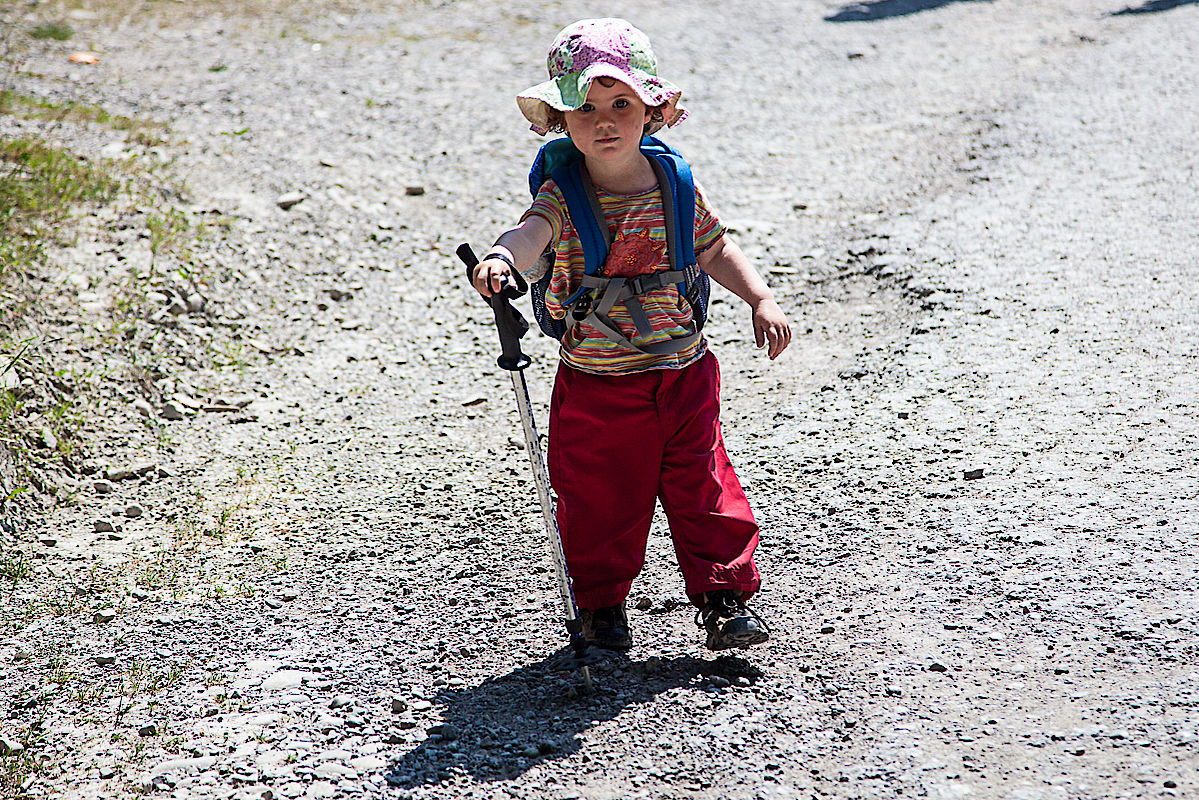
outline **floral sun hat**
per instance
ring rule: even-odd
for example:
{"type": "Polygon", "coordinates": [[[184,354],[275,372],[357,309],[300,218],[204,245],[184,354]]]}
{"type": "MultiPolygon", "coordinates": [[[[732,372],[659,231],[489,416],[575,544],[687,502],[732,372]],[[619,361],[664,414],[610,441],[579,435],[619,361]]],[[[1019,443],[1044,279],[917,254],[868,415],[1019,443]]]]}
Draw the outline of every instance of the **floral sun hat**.
{"type": "Polygon", "coordinates": [[[657,76],[657,65],[647,35],[623,19],[605,18],[583,20],[568,26],[559,33],[549,52],[547,63],[550,79],[519,94],[517,100],[520,110],[531,123],[531,129],[544,136],[551,128],[550,108],[565,111],[575,110],[583,105],[592,81],[599,77],[610,77],[628,85],[649,108],[663,106],[663,120],[651,122],[647,133],[653,133],[666,124],[674,126],[688,115],[678,104],[682,94],[679,88],[657,76]]]}

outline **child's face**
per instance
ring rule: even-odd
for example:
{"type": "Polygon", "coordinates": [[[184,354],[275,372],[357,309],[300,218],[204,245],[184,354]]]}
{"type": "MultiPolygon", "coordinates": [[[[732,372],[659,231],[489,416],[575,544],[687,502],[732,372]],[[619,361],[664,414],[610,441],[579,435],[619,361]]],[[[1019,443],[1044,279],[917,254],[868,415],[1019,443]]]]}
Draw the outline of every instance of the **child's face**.
{"type": "Polygon", "coordinates": [[[599,78],[591,82],[585,103],[579,109],[565,112],[566,128],[573,142],[585,156],[605,160],[617,161],[628,156],[639,149],[644,127],[650,119],[652,112],[631,88],[625,84],[610,78],[599,78]]]}

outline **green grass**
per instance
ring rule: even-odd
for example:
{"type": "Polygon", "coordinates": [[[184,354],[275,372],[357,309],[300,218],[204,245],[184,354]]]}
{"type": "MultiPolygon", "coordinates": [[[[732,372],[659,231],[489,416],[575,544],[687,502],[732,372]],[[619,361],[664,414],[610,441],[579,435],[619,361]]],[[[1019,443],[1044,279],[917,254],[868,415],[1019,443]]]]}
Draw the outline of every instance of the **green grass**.
{"type": "Polygon", "coordinates": [[[21,551],[11,551],[9,552],[0,552],[0,579],[11,583],[11,588],[15,588],[17,584],[29,574],[29,562],[21,551]]]}
{"type": "Polygon", "coordinates": [[[85,202],[103,202],[113,199],[121,185],[101,168],[92,165],[72,153],[31,138],[0,141],[0,279],[45,258],[44,243],[54,228],[66,219],[73,205],[85,202]]]}
{"type": "Polygon", "coordinates": [[[32,28],[29,33],[32,38],[44,40],[49,39],[60,41],[66,41],[72,38],[75,32],[71,26],[62,22],[44,22],[32,28]]]}
{"type": "Polygon", "coordinates": [[[149,147],[163,144],[166,125],[152,120],[138,119],[111,113],[99,106],[72,101],[58,102],[5,89],[0,92],[0,113],[32,119],[98,124],[115,130],[128,132],[134,142],[149,147]]]}

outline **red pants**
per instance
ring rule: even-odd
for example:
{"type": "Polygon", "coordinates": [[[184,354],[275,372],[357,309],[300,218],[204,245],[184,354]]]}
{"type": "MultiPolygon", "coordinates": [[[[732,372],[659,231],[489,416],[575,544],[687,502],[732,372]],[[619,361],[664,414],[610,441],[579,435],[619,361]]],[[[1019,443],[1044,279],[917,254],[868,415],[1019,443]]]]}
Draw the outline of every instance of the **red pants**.
{"type": "Polygon", "coordinates": [[[663,369],[618,376],[594,375],[560,364],[551,401],[548,465],[552,484],[558,496],[557,517],[578,606],[593,609],[621,603],[644,564],[646,545],[655,503],[659,498],[668,519],[676,556],[692,601],[703,592],[724,588],[743,590],[746,596],[758,590],[761,580],[752,557],[760,535],[753,514],[725,451],[719,423],[719,366],[711,352],[682,370],[663,369]]]}

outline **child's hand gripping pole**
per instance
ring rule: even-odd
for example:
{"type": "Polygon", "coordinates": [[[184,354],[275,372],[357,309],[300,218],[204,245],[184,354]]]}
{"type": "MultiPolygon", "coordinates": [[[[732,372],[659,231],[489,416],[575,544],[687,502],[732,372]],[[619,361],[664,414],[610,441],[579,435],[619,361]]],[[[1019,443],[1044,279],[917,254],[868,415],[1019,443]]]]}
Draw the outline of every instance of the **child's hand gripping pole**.
{"type": "MultiPolygon", "coordinates": [[[[485,299],[491,305],[500,338],[502,352],[497,361],[500,367],[508,371],[522,370],[531,363],[529,358],[521,351],[520,340],[529,330],[529,324],[510,301],[525,294],[528,289],[527,283],[519,271],[514,271],[506,278],[507,282],[501,291],[485,299]]],[[[470,245],[465,243],[456,248],[456,253],[466,266],[468,282],[473,278],[473,273],[479,262],[470,245]]]]}
{"type": "MultiPolygon", "coordinates": [[[[522,370],[532,362],[520,349],[520,340],[529,329],[528,323],[512,305],[510,301],[526,293],[528,284],[518,271],[513,271],[502,289],[487,299],[492,308],[501,343],[502,354],[497,360],[498,365],[510,373],[525,434],[526,445],[541,506],[551,554],[558,580],[573,656],[559,665],[563,668],[581,668],[586,693],[593,690],[588,664],[592,663],[575,602],[547,475],[534,422],[532,406],[522,370]]],[[[466,265],[468,280],[472,279],[478,260],[469,244],[461,244],[455,252],[466,265]]]]}

